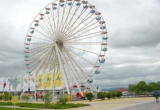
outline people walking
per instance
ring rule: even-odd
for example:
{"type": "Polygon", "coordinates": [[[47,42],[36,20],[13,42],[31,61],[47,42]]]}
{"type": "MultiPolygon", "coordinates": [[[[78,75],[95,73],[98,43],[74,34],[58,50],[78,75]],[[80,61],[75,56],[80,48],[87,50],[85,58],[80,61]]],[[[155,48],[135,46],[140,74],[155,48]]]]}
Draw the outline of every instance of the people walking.
{"type": "Polygon", "coordinates": [[[159,96],[158,92],[155,92],[154,94],[156,101],[156,103],[159,103],[159,96]]]}

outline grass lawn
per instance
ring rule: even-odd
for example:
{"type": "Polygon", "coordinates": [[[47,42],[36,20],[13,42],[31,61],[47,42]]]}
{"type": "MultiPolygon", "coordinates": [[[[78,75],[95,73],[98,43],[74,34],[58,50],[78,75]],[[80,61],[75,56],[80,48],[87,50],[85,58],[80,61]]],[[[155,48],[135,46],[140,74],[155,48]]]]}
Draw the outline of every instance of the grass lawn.
{"type": "MultiPolygon", "coordinates": [[[[0,107],[0,110],[13,110],[15,109],[11,108],[0,107]]],[[[16,108],[16,110],[37,110],[35,109],[26,109],[20,108],[16,108]]]]}

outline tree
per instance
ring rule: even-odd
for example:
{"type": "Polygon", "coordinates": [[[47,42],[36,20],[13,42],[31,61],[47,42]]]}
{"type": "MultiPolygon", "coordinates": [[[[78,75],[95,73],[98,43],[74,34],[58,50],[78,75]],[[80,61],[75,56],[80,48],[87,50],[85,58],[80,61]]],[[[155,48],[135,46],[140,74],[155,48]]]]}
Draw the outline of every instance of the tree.
{"type": "Polygon", "coordinates": [[[108,92],[107,91],[106,96],[110,101],[110,98],[112,98],[112,92],[108,92]]]}
{"type": "Polygon", "coordinates": [[[28,103],[28,102],[30,99],[31,98],[27,95],[23,95],[22,99],[27,103],[28,103]]]}
{"type": "Polygon", "coordinates": [[[158,85],[158,83],[152,82],[148,84],[148,89],[147,87],[148,91],[149,92],[158,91],[159,90],[158,85]]]}
{"type": "Polygon", "coordinates": [[[147,87],[146,82],[142,81],[141,81],[137,84],[136,88],[135,92],[137,93],[135,94],[142,94],[147,92],[147,87]]]}
{"type": "Polygon", "coordinates": [[[98,92],[97,94],[98,98],[102,99],[100,100],[105,100],[106,94],[105,92],[98,92]]]}
{"type": "Polygon", "coordinates": [[[62,97],[58,99],[60,100],[58,101],[61,105],[65,105],[66,104],[68,100],[67,97],[61,96],[62,97]]]}
{"type": "Polygon", "coordinates": [[[129,87],[129,91],[130,93],[134,93],[136,88],[136,85],[130,84],[129,87]]]}
{"type": "Polygon", "coordinates": [[[90,102],[91,100],[92,102],[92,100],[94,97],[95,96],[91,93],[87,93],[86,96],[90,102]]]}
{"type": "Polygon", "coordinates": [[[112,92],[112,97],[114,100],[116,96],[116,92],[112,92]]]}
{"type": "Polygon", "coordinates": [[[46,106],[49,106],[50,105],[53,98],[52,97],[52,93],[48,92],[50,91],[45,91],[45,95],[43,97],[44,101],[46,106]]]}
{"type": "Polygon", "coordinates": [[[122,92],[120,91],[116,91],[116,97],[120,98],[122,96],[122,92]]]}

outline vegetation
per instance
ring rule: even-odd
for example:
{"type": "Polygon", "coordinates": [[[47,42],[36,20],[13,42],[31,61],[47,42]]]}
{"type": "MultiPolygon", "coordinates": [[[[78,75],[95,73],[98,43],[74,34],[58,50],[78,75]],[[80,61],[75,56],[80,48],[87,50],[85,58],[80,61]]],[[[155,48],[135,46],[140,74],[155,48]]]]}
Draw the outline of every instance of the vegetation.
{"type": "Polygon", "coordinates": [[[44,101],[46,106],[49,106],[51,104],[53,97],[52,98],[52,93],[48,92],[50,91],[45,91],[45,96],[44,94],[43,99],[44,101]]]}
{"type": "MultiPolygon", "coordinates": [[[[80,104],[82,103],[78,104],[73,104],[71,103],[63,105],[63,106],[59,104],[51,104],[48,106],[44,105],[46,104],[42,104],[28,103],[17,103],[19,104],[15,104],[20,107],[35,108],[40,109],[38,108],[42,108],[46,109],[44,108],[49,109],[62,109],[75,108],[79,107],[90,106],[86,104],[80,104]]],[[[14,105],[10,102],[0,102],[0,106],[12,106],[14,105]]],[[[4,110],[6,109],[1,109],[4,110]]]]}
{"type": "Polygon", "coordinates": [[[112,92],[112,98],[115,99],[116,97],[116,92],[112,92]]]}
{"type": "Polygon", "coordinates": [[[105,92],[98,92],[97,94],[98,98],[102,99],[100,100],[105,100],[106,94],[105,92]]]}
{"type": "Polygon", "coordinates": [[[63,96],[61,96],[61,99],[60,97],[58,103],[62,105],[65,105],[68,101],[67,97],[63,96]]]}
{"type": "Polygon", "coordinates": [[[129,87],[129,91],[130,93],[143,94],[150,93],[155,91],[159,91],[160,89],[160,82],[152,82],[148,84],[145,83],[147,82],[141,81],[139,83],[134,85],[135,84],[130,84],[129,87]]]}
{"type": "Polygon", "coordinates": [[[116,91],[116,97],[120,98],[122,96],[122,92],[120,91],[116,91]]]}
{"type": "Polygon", "coordinates": [[[92,100],[94,97],[95,96],[91,93],[87,93],[86,96],[89,101],[93,101],[92,100]]]}
{"type": "Polygon", "coordinates": [[[109,101],[111,97],[112,99],[112,92],[108,92],[107,91],[106,96],[108,99],[109,101]]]}
{"type": "Polygon", "coordinates": [[[27,104],[28,102],[30,99],[31,98],[27,95],[23,95],[22,99],[25,101],[26,101],[27,104]]]}
{"type": "MultiPolygon", "coordinates": [[[[13,108],[10,108],[0,107],[0,110],[13,110],[13,108]]],[[[28,110],[28,109],[18,108],[15,109],[18,110],[28,110]]],[[[34,109],[29,109],[30,110],[36,110],[34,109]]]]}

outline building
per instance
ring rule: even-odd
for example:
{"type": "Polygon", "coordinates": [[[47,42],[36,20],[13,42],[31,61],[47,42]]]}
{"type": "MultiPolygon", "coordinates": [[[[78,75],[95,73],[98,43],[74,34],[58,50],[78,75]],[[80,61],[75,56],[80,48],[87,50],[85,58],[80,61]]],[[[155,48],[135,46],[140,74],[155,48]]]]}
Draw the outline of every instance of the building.
{"type": "Polygon", "coordinates": [[[115,91],[121,91],[124,96],[129,94],[127,89],[123,88],[119,88],[115,91]]]}

